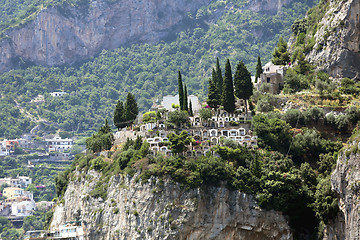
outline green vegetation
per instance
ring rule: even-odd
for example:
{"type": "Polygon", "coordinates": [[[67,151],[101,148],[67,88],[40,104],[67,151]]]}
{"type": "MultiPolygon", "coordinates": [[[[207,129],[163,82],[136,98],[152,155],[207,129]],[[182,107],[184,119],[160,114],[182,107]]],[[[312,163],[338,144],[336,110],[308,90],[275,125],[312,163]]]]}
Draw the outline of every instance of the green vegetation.
{"type": "Polygon", "coordinates": [[[256,67],[255,82],[259,81],[258,80],[258,79],[263,72],[261,60],[260,56],[258,56],[258,59],[256,67]]]}
{"type": "Polygon", "coordinates": [[[228,59],[225,66],[225,71],[223,85],[222,92],[222,96],[221,101],[222,99],[222,105],[226,111],[231,113],[234,112],[235,108],[235,104],[234,87],[233,79],[232,74],[231,67],[229,59],[228,59]]]}
{"type": "MultiPolygon", "coordinates": [[[[103,116],[109,116],[111,126],[114,107],[119,99],[124,102],[126,97],[122,92],[131,92],[137,97],[140,112],[146,110],[152,105],[152,100],[170,94],[175,94],[177,90],[176,80],[179,67],[184,74],[183,80],[187,87],[189,94],[197,94],[203,101],[207,95],[207,80],[210,76],[217,57],[225,62],[228,57],[233,64],[242,60],[253,73],[259,54],[266,63],[271,57],[271,53],[280,35],[287,39],[290,34],[289,28],[295,19],[304,15],[308,8],[314,4],[310,1],[296,1],[292,4],[283,8],[280,12],[275,15],[256,13],[246,9],[240,10],[244,5],[244,0],[238,0],[231,3],[233,7],[226,7],[226,3],[222,1],[215,1],[208,6],[200,9],[195,16],[190,16],[184,24],[185,29],[173,37],[156,44],[136,44],[129,46],[124,46],[112,51],[103,50],[98,56],[91,60],[82,64],[72,66],[47,68],[34,66],[27,68],[11,71],[0,75],[0,86],[1,104],[6,104],[5,109],[15,109],[21,107],[25,109],[25,113],[20,113],[14,122],[8,113],[0,113],[6,114],[0,124],[0,137],[14,138],[19,137],[22,132],[27,132],[34,124],[34,120],[29,120],[26,113],[30,113],[35,119],[42,119],[59,124],[59,128],[69,132],[82,133],[89,135],[103,124],[103,116]],[[61,89],[68,93],[60,98],[51,97],[49,93],[61,89]],[[44,102],[32,102],[38,95],[44,95],[44,102]],[[223,17],[217,18],[218,13],[224,11],[223,17]],[[19,107],[11,107],[16,105],[13,100],[19,102],[19,107]],[[204,21],[216,23],[209,26],[204,21]]],[[[40,7],[41,1],[25,1],[23,5],[8,1],[3,6],[11,4],[12,8],[20,8],[30,3],[40,7]]],[[[80,1],[51,1],[60,8],[65,4],[74,5],[81,4],[87,6],[80,1]]],[[[222,75],[219,67],[217,84],[222,85],[222,75]]]]}
{"type": "Polygon", "coordinates": [[[105,124],[99,129],[98,133],[87,139],[86,140],[86,148],[94,152],[100,152],[104,150],[110,150],[114,142],[114,136],[110,127],[108,123],[107,119],[105,119],[105,124]]]}
{"type": "Polygon", "coordinates": [[[282,65],[287,66],[290,61],[290,53],[288,52],[288,48],[287,43],[288,42],[284,41],[283,37],[280,37],[277,46],[274,50],[273,55],[273,57],[271,61],[276,65],[282,65]]]}

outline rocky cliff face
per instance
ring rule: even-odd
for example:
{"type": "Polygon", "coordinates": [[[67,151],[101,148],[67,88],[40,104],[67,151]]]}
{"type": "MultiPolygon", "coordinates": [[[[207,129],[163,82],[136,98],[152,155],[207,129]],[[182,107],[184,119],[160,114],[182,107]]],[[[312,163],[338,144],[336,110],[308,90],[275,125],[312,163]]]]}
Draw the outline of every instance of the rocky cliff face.
{"type": "Polygon", "coordinates": [[[112,177],[109,183],[107,198],[104,202],[101,198],[95,199],[89,196],[95,187],[98,174],[92,171],[86,176],[87,180],[75,177],[77,180],[70,183],[64,197],[65,203],[56,207],[51,226],[55,228],[66,221],[80,219],[88,225],[85,230],[89,235],[89,239],[181,239],[193,240],[210,239],[229,240],[250,239],[255,240],[278,239],[293,239],[287,221],[281,213],[273,211],[264,211],[259,208],[251,196],[237,191],[230,191],[224,187],[205,187],[189,190],[182,189],[180,185],[157,179],[153,177],[145,183],[136,182],[136,174],[133,178],[127,177],[112,177]]]}
{"type": "Polygon", "coordinates": [[[356,149],[360,148],[359,142],[355,141],[351,143],[349,150],[344,151],[339,157],[338,159],[336,168],[331,177],[332,188],[339,194],[339,206],[341,211],[338,217],[329,229],[328,239],[340,239],[353,240],[360,239],[360,230],[359,226],[360,220],[360,163],[360,153],[354,153],[356,149]]]}
{"type": "Polygon", "coordinates": [[[38,14],[35,19],[20,27],[7,31],[7,38],[0,42],[0,72],[12,68],[15,57],[20,57],[24,60],[47,66],[69,64],[95,55],[103,49],[113,49],[123,44],[131,42],[154,42],[165,36],[171,28],[186,18],[188,12],[193,13],[202,6],[207,4],[212,0],[173,0],[161,1],[157,0],[135,1],[118,1],[112,4],[105,0],[91,1],[91,6],[78,8],[68,6],[63,8],[53,7],[42,9],[38,14]]]}
{"type": "Polygon", "coordinates": [[[346,77],[358,80],[360,80],[360,17],[360,4],[359,0],[347,0],[341,1],[335,0],[331,0],[329,9],[326,13],[325,16],[319,24],[319,28],[314,37],[316,43],[312,51],[307,56],[308,60],[312,63],[316,64],[319,68],[329,72],[333,77],[340,78],[346,77]]]}
{"type": "MultiPolygon", "coordinates": [[[[114,49],[124,44],[139,43],[143,42],[150,43],[156,42],[165,37],[184,21],[190,12],[194,17],[198,9],[215,0],[168,0],[164,1],[156,0],[144,0],[140,1],[130,0],[123,1],[91,0],[89,6],[73,7],[69,6],[44,8],[36,15],[35,19],[21,26],[6,31],[7,37],[0,41],[0,73],[15,67],[22,61],[48,66],[63,65],[85,60],[99,53],[104,49],[114,49]]],[[[296,0],[268,0],[264,1],[254,0],[247,3],[247,8],[254,11],[266,11],[270,13],[276,13],[282,6],[296,0]]],[[[215,18],[220,17],[223,11],[216,11],[220,14],[214,14],[215,18]]]]}

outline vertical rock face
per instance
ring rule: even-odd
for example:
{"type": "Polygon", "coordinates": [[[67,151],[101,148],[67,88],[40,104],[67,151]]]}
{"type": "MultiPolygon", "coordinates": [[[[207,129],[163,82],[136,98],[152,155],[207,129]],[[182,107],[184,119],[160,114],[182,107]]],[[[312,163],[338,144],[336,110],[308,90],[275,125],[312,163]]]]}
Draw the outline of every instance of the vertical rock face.
{"type": "Polygon", "coordinates": [[[70,182],[64,197],[65,203],[56,207],[51,225],[53,229],[67,221],[71,221],[80,218],[87,226],[85,230],[91,239],[154,239],[207,240],[211,239],[228,240],[250,239],[255,240],[278,239],[293,239],[287,221],[281,213],[273,211],[265,211],[260,209],[250,195],[235,191],[230,191],[224,187],[205,187],[189,190],[182,189],[179,185],[157,179],[153,177],[145,183],[136,182],[136,175],[132,178],[113,177],[109,183],[107,200],[103,201],[99,198],[95,199],[89,196],[96,185],[97,173],[92,171],[85,180],[70,182]]]}
{"type": "MultiPolygon", "coordinates": [[[[36,15],[34,19],[21,26],[6,31],[7,38],[0,40],[0,73],[18,66],[20,57],[23,61],[46,66],[53,66],[73,63],[85,60],[99,53],[104,49],[111,50],[124,44],[139,43],[143,42],[154,43],[167,36],[177,26],[181,25],[190,12],[194,17],[196,12],[200,7],[208,5],[212,0],[120,0],[92,0],[89,6],[73,7],[69,6],[44,8],[36,15]]],[[[275,14],[283,6],[297,0],[250,0],[246,8],[257,12],[261,11],[275,14]]]]}
{"type": "Polygon", "coordinates": [[[319,24],[319,28],[314,37],[316,43],[312,51],[306,57],[320,68],[330,73],[333,77],[340,78],[346,77],[360,80],[360,8],[360,0],[344,0],[346,1],[330,0],[330,7],[325,16],[319,24]]]}
{"type": "Polygon", "coordinates": [[[111,4],[104,0],[92,1],[90,7],[54,7],[42,9],[37,15],[35,19],[20,27],[6,31],[8,37],[0,42],[0,72],[12,68],[12,62],[16,57],[20,57],[24,60],[47,66],[68,64],[91,57],[103,49],[113,49],[125,43],[134,42],[154,42],[167,35],[170,28],[185,19],[188,12],[193,13],[202,6],[209,4],[211,0],[168,0],[164,1],[156,0],[150,0],[136,1],[132,0],[120,1],[111,4]]]}
{"type": "MultiPolygon", "coordinates": [[[[336,168],[331,177],[332,188],[339,194],[339,205],[341,213],[335,223],[332,232],[331,231],[327,239],[340,239],[353,240],[360,239],[360,191],[360,155],[348,152],[347,154],[343,153],[339,155],[336,168]]],[[[357,146],[358,142],[354,142],[352,148],[357,146]]]]}

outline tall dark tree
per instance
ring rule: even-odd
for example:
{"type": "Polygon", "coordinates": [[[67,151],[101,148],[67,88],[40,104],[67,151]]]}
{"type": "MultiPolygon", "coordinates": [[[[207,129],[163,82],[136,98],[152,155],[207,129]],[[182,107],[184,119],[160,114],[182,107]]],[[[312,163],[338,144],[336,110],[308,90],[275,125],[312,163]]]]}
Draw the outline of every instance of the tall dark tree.
{"type": "Polygon", "coordinates": [[[229,59],[228,58],[225,66],[225,70],[223,86],[222,97],[222,104],[225,110],[230,113],[234,112],[235,108],[235,102],[234,89],[232,76],[231,67],[229,59]]]}
{"type": "Polygon", "coordinates": [[[277,46],[274,50],[273,54],[272,63],[276,64],[277,65],[287,65],[290,61],[290,55],[288,51],[288,47],[286,42],[284,41],[282,37],[280,37],[277,46]]]}
{"type": "Polygon", "coordinates": [[[184,102],[184,96],[183,87],[182,80],[182,76],[180,71],[178,71],[178,86],[179,100],[180,110],[184,110],[183,104],[184,102]]]}
{"type": "Polygon", "coordinates": [[[239,98],[240,99],[244,99],[245,101],[245,108],[247,114],[247,101],[249,100],[253,93],[253,84],[251,80],[251,75],[249,71],[247,69],[245,65],[241,60],[237,66],[236,72],[234,78],[235,92],[235,96],[239,98]]]}
{"type": "Polygon", "coordinates": [[[114,116],[113,118],[114,124],[118,129],[119,130],[120,128],[124,128],[126,125],[125,111],[123,102],[119,100],[118,101],[116,107],[114,111],[114,116]]]}
{"type": "Polygon", "coordinates": [[[258,80],[258,79],[263,72],[261,60],[259,55],[258,57],[257,65],[256,67],[255,82],[259,81],[258,80]]]}
{"type": "Polygon", "coordinates": [[[91,137],[87,138],[85,142],[86,144],[86,148],[94,152],[99,152],[105,150],[110,150],[113,144],[114,140],[114,136],[108,123],[107,119],[105,119],[105,125],[100,128],[98,132],[91,137]]]}
{"type": "Polygon", "coordinates": [[[192,102],[190,99],[189,106],[189,111],[188,111],[190,116],[194,117],[192,116],[194,116],[192,106],[192,102]]]}
{"type": "Polygon", "coordinates": [[[211,108],[215,108],[216,110],[220,104],[220,98],[218,93],[217,88],[213,80],[211,79],[209,79],[208,94],[207,103],[211,108]]]}
{"type": "Polygon", "coordinates": [[[183,105],[183,109],[184,111],[188,111],[189,110],[188,107],[188,96],[186,84],[184,85],[184,89],[183,102],[184,100],[183,105]]]}
{"type": "Polygon", "coordinates": [[[223,86],[223,78],[221,68],[219,63],[219,59],[217,58],[216,64],[216,68],[215,73],[216,71],[216,77],[214,82],[216,86],[218,91],[218,95],[221,96],[222,96],[223,86]]]}
{"type": "Polygon", "coordinates": [[[138,114],[139,111],[138,110],[137,102],[136,102],[134,94],[128,93],[127,98],[125,104],[125,117],[128,123],[128,126],[132,124],[136,118],[138,114]]]}

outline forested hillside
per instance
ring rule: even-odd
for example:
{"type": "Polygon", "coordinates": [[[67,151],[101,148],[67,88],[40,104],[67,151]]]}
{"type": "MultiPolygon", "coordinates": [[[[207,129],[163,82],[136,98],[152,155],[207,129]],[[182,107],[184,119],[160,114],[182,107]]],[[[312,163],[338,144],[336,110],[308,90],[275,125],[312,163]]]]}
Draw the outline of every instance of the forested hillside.
{"type": "MultiPolygon", "coordinates": [[[[290,36],[291,26],[295,19],[301,18],[314,3],[310,1],[294,1],[275,14],[271,12],[257,12],[247,9],[249,5],[243,0],[235,1],[215,1],[208,6],[198,10],[195,16],[189,15],[180,32],[176,33],[174,28],[174,35],[156,44],[137,44],[124,46],[112,51],[104,51],[98,56],[87,62],[73,66],[68,66],[57,68],[49,68],[34,66],[8,72],[0,75],[0,93],[2,97],[1,108],[14,110],[0,113],[3,120],[0,126],[0,137],[17,137],[23,132],[29,130],[29,124],[23,124],[26,118],[24,114],[17,110],[22,107],[27,116],[31,115],[33,119],[46,120],[59,123],[61,128],[67,131],[82,132],[95,129],[102,123],[105,115],[110,119],[116,102],[119,98],[124,100],[127,91],[135,94],[141,111],[147,110],[155,99],[170,94],[175,94],[177,77],[177,71],[181,70],[190,94],[198,94],[203,100],[207,92],[207,82],[218,56],[223,67],[228,57],[233,65],[242,60],[254,74],[257,57],[261,56],[263,63],[268,61],[280,35],[286,38],[290,36]],[[69,94],[61,98],[52,98],[49,93],[57,90],[63,90],[69,94]],[[44,95],[45,101],[36,102],[30,101],[39,95],[44,95]]],[[[15,9],[13,15],[4,16],[9,19],[16,16],[21,16],[22,9],[15,9]]],[[[4,6],[10,5],[15,6],[7,2],[4,6]]],[[[89,4],[83,0],[81,4],[89,4]]]]}

